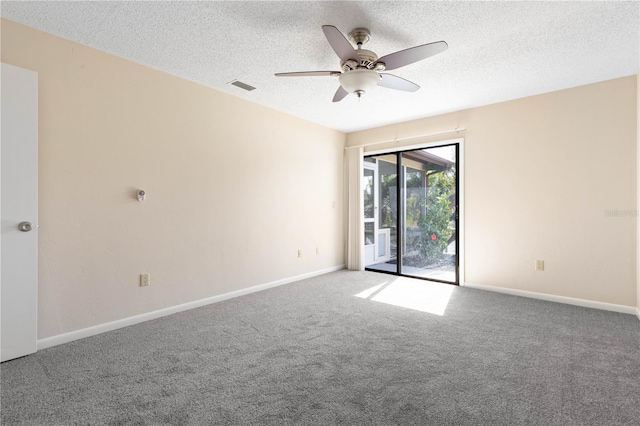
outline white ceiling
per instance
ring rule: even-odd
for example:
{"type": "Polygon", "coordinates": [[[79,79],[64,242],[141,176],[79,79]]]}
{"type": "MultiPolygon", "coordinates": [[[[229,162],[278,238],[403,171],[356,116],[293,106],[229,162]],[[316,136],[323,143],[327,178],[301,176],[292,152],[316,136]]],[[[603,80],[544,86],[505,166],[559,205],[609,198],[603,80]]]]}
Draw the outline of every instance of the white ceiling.
{"type": "Polygon", "coordinates": [[[45,2],[1,1],[1,16],[202,84],[345,132],[349,132],[635,74],[639,72],[640,2],[475,2],[445,1],[438,2],[366,1],[331,2],[327,1],[243,1],[45,2]],[[312,70],[339,70],[339,61],[320,30],[323,24],[335,25],[345,34],[357,27],[369,28],[373,37],[366,47],[380,56],[417,45],[442,40],[449,44],[448,50],[431,58],[390,72],[420,85],[422,89],[412,94],[378,87],[360,100],[351,95],[338,104],[330,102],[339,84],[336,77],[276,78],[273,73],[312,70]],[[226,84],[235,78],[258,89],[250,92],[226,84]]]}

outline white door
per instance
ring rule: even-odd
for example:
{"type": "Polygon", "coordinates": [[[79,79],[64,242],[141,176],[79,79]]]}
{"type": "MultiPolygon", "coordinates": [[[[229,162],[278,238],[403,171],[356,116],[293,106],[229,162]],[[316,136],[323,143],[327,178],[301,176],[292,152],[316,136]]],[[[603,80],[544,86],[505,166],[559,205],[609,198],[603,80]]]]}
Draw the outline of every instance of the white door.
{"type": "Polygon", "coordinates": [[[37,339],[37,258],[38,224],[37,196],[38,88],[37,73],[2,63],[1,68],[1,202],[1,223],[0,338],[1,343],[0,360],[4,361],[36,352],[37,339]]]}
{"type": "Polygon", "coordinates": [[[365,162],[363,172],[363,199],[364,221],[364,240],[365,266],[376,263],[377,259],[376,247],[377,237],[377,215],[378,205],[377,164],[365,162]]]}

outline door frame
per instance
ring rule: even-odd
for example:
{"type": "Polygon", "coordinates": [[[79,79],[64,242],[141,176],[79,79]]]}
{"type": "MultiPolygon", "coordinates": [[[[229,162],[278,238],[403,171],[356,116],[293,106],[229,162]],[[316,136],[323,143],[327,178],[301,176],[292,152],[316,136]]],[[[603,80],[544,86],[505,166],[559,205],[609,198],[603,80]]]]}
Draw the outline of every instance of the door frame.
{"type": "MultiPolygon", "coordinates": [[[[464,141],[464,137],[436,140],[415,144],[398,146],[376,150],[366,151],[363,152],[363,157],[391,154],[449,145],[458,145],[457,154],[457,173],[456,188],[458,223],[456,246],[458,265],[457,283],[444,282],[444,283],[456,285],[464,285],[465,281],[465,202],[464,190],[465,186],[464,141]]],[[[422,279],[438,282],[441,282],[436,280],[411,276],[411,278],[422,279]]],[[[402,212],[398,208],[398,215],[401,216],[402,212]]],[[[398,204],[402,198],[398,195],[398,204]]],[[[399,238],[398,245],[403,243],[399,238]]],[[[391,274],[398,275],[396,272],[391,274]]],[[[383,271],[375,271],[383,273],[383,271]]]]}

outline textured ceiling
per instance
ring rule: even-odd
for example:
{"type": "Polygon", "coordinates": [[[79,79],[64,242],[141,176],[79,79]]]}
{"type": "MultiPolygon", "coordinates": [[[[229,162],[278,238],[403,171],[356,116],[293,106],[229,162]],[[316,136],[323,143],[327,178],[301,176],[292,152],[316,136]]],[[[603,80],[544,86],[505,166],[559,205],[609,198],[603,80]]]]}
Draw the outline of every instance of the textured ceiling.
{"type": "Polygon", "coordinates": [[[343,131],[349,132],[635,74],[639,71],[640,2],[412,2],[244,1],[46,2],[1,1],[1,13],[4,17],[267,106],[343,131]],[[418,92],[412,93],[377,88],[359,100],[351,95],[338,104],[330,102],[339,84],[336,77],[276,78],[273,73],[312,70],[339,70],[339,61],[320,29],[323,24],[335,25],[345,34],[357,27],[369,28],[373,37],[366,47],[380,56],[417,45],[442,40],[450,45],[444,53],[391,72],[422,86],[418,92]],[[236,79],[256,87],[254,91],[248,92],[226,83],[236,79]]]}

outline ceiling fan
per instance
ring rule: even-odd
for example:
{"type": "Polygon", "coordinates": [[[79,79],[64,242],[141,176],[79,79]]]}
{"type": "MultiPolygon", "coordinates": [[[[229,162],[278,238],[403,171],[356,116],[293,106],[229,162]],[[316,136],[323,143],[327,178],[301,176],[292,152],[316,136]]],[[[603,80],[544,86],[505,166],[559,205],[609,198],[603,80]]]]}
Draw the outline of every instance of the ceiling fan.
{"type": "Polygon", "coordinates": [[[414,83],[392,74],[380,72],[386,70],[393,70],[427,58],[446,50],[448,46],[445,40],[417,46],[386,55],[380,58],[373,52],[361,47],[371,39],[369,30],[365,28],[357,28],[349,33],[349,39],[357,46],[356,50],[352,45],[335,26],[323,25],[322,29],[329,43],[340,59],[340,66],[342,71],[311,71],[280,73],[274,74],[279,77],[306,76],[338,76],[340,85],[333,98],[333,102],[338,102],[345,98],[349,93],[353,93],[359,98],[366,92],[378,86],[411,92],[416,91],[421,87],[414,83]]]}

